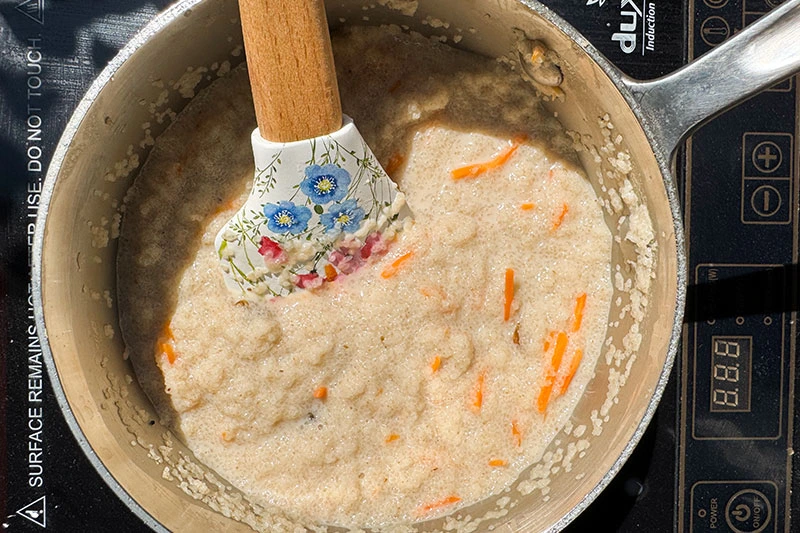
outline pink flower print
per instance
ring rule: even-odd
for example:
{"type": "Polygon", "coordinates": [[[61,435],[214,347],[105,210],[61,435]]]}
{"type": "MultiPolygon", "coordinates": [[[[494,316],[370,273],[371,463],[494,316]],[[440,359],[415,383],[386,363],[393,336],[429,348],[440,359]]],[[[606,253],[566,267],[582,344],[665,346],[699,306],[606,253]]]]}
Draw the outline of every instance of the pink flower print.
{"type": "Polygon", "coordinates": [[[296,284],[299,288],[304,289],[315,289],[319,287],[323,284],[324,279],[314,272],[304,274],[298,274],[297,277],[296,284]]]}
{"type": "Polygon", "coordinates": [[[288,260],[286,252],[281,248],[280,244],[264,236],[260,242],[258,253],[263,256],[266,262],[282,264],[288,260]]]}
{"type": "Polygon", "coordinates": [[[328,258],[329,262],[335,266],[342,274],[350,274],[354,272],[364,264],[361,258],[353,255],[346,249],[340,248],[340,249],[333,251],[328,258]]]}
{"type": "Polygon", "coordinates": [[[374,232],[366,238],[364,246],[361,248],[360,253],[361,258],[365,260],[374,255],[378,257],[384,255],[388,250],[388,246],[380,233],[374,232]]]}

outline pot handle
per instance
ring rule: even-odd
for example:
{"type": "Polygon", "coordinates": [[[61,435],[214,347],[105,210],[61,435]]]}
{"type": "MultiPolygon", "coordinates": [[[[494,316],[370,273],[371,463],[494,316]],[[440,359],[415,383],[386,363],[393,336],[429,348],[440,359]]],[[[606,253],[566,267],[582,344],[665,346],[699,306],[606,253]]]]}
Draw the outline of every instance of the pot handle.
{"type": "Polygon", "coordinates": [[[726,42],[673,73],[657,80],[641,82],[627,78],[623,79],[640,109],[642,121],[648,126],[652,140],[663,153],[672,155],[690,131],[735,104],[788,77],[800,69],[800,0],[789,0],[726,42]]]}

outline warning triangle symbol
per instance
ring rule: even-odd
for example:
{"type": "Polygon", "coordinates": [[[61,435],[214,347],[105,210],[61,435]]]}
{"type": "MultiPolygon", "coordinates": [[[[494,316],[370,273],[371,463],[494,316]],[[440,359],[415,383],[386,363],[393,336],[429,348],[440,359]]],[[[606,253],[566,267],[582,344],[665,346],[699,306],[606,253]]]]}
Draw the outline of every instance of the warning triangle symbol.
{"type": "Polygon", "coordinates": [[[44,0],[23,0],[17,4],[16,9],[18,11],[40,24],[43,24],[44,10],[44,0]]]}
{"type": "Polygon", "coordinates": [[[40,497],[17,511],[16,514],[46,529],[46,500],[44,495],[40,497]]]}

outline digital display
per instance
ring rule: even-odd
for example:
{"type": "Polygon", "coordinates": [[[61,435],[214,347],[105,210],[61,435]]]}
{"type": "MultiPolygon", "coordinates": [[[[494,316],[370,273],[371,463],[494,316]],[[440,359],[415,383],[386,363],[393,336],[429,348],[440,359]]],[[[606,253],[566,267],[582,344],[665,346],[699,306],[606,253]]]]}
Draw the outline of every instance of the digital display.
{"type": "Polygon", "coordinates": [[[751,373],[752,351],[752,337],[736,336],[712,336],[710,362],[711,360],[710,412],[749,412],[751,407],[751,373]]]}

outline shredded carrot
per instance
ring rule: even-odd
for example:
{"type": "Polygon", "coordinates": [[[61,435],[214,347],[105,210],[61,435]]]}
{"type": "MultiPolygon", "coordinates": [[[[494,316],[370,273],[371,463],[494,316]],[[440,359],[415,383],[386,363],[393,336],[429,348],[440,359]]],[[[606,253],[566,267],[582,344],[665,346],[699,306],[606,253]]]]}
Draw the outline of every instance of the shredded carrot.
{"type": "Polygon", "coordinates": [[[545,375],[545,381],[541,388],[536,403],[537,410],[541,413],[545,412],[549,402],[556,376],[560,367],[562,359],[567,347],[568,342],[568,338],[565,332],[559,331],[556,337],[556,341],[554,350],[549,367],[545,375]]]}
{"type": "Polygon", "coordinates": [[[560,212],[556,218],[553,224],[553,230],[558,229],[562,224],[567,213],[569,209],[567,204],[563,204],[560,212]]]}
{"type": "Polygon", "coordinates": [[[228,442],[229,443],[234,441],[235,439],[235,435],[233,435],[227,432],[223,431],[221,434],[221,437],[224,442],[228,442]]]}
{"type": "Polygon", "coordinates": [[[321,386],[316,389],[315,389],[313,393],[313,397],[317,399],[324,399],[327,397],[327,393],[328,391],[327,387],[321,386]]]}
{"type": "Polygon", "coordinates": [[[453,495],[433,503],[427,504],[420,506],[417,510],[417,515],[420,516],[427,514],[432,511],[461,501],[460,497],[453,495]]]}
{"type": "Polygon", "coordinates": [[[401,86],[402,82],[401,78],[400,80],[399,78],[388,90],[389,93],[393,93],[401,86]]]}
{"type": "Polygon", "coordinates": [[[522,443],[522,434],[519,428],[516,420],[512,420],[511,426],[512,434],[514,438],[515,446],[520,447],[522,443]]]}
{"type": "Polygon", "coordinates": [[[334,266],[330,264],[326,264],[324,268],[325,275],[325,279],[329,282],[334,281],[338,277],[338,273],[334,266]]]}
{"type": "Polygon", "coordinates": [[[551,369],[555,374],[560,367],[562,359],[568,344],[568,338],[566,333],[562,331],[559,331],[556,337],[556,342],[553,355],[551,362],[551,369]]]}
{"type": "Polygon", "coordinates": [[[385,440],[386,443],[390,443],[399,439],[400,438],[399,435],[393,433],[389,435],[388,435],[385,440]]]}
{"type": "Polygon", "coordinates": [[[536,63],[538,59],[544,56],[544,50],[539,46],[535,46],[533,49],[531,56],[531,62],[536,63]]]}
{"type": "Polygon", "coordinates": [[[535,204],[533,203],[524,203],[520,205],[520,209],[524,211],[529,211],[535,209],[535,204]]]}
{"type": "Polygon", "coordinates": [[[541,413],[545,413],[552,391],[553,383],[545,383],[542,387],[538,396],[536,404],[537,410],[541,413]]]}
{"type": "Polygon", "coordinates": [[[459,180],[465,178],[471,178],[476,177],[488,171],[501,166],[506,163],[519,147],[528,137],[521,135],[511,140],[508,146],[488,161],[457,168],[451,171],[451,177],[455,180],[459,180]]]}
{"type": "Polygon", "coordinates": [[[435,373],[440,369],[441,365],[441,357],[437,355],[434,359],[430,366],[433,373],[435,373]]]}
{"type": "Polygon", "coordinates": [[[482,407],[483,402],[484,390],[485,372],[481,372],[478,377],[474,391],[473,396],[473,400],[472,405],[475,411],[479,411],[482,407]]]}
{"type": "Polygon", "coordinates": [[[512,341],[515,345],[519,345],[520,343],[520,332],[519,334],[520,327],[520,323],[517,323],[514,330],[512,334],[512,341]]]}
{"type": "Polygon", "coordinates": [[[400,154],[393,154],[390,158],[384,168],[387,174],[391,175],[400,168],[405,161],[405,158],[400,154]]]}
{"type": "Polygon", "coordinates": [[[167,342],[163,342],[160,347],[161,352],[165,354],[169,363],[170,364],[174,364],[177,359],[177,355],[171,343],[167,342]]]}
{"type": "Polygon", "coordinates": [[[505,272],[505,287],[504,294],[505,298],[504,305],[504,321],[508,321],[511,315],[511,309],[514,296],[514,270],[509,268],[505,272]]]}
{"type": "Polygon", "coordinates": [[[399,257],[381,272],[381,278],[388,279],[396,275],[401,265],[413,257],[414,253],[415,252],[411,251],[399,257]]]}
{"type": "Polygon", "coordinates": [[[567,390],[575,374],[579,367],[583,354],[582,350],[578,349],[575,352],[570,362],[570,365],[567,373],[560,382],[557,394],[559,396],[563,395],[567,390]]]}
{"type": "Polygon", "coordinates": [[[172,343],[174,340],[174,336],[169,322],[165,326],[159,339],[158,349],[159,353],[164,354],[171,365],[175,363],[177,359],[177,354],[172,343]]]}
{"type": "Polygon", "coordinates": [[[496,467],[503,467],[507,466],[507,461],[500,459],[493,459],[488,462],[489,466],[496,467]]]}
{"type": "Polygon", "coordinates": [[[577,298],[573,317],[572,332],[576,332],[580,329],[581,325],[587,296],[586,293],[581,293],[577,298]]]}

